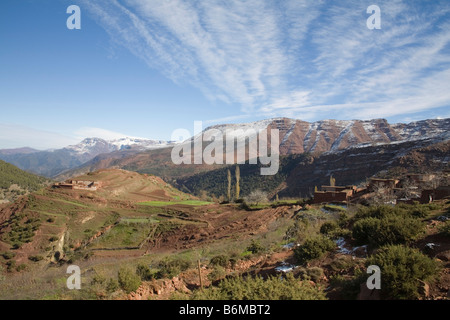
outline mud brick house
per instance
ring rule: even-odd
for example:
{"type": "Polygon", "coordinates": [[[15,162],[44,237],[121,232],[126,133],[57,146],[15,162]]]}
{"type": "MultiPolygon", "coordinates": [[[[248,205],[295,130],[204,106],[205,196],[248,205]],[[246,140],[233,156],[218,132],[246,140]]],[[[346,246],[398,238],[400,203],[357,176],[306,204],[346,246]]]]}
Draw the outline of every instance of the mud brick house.
{"type": "Polygon", "coordinates": [[[326,203],[341,202],[346,202],[350,200],[352,196],[354,196],[358,191],[357,186],[321,186],[322,191],[316,191],[314,194],[314,204],[326,203]]]}
{"type": "Polygon", "coordinates": [[[58,183],[53,186],[53,187],[58,188],[76,190],[84,190],[95,191],[99,188],[101,187],[101,182],[95,181],[75,180],[67,180],[66,182],[62,183],[58,183]]]}

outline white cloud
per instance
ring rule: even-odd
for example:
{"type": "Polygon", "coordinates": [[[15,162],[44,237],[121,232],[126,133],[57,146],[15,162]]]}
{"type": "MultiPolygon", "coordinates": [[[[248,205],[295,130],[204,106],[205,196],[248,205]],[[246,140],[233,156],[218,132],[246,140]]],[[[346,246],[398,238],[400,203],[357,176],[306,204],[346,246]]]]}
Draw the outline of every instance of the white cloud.
{"type": "Polygon", "coordinates": [[[58,149],[77,144],[86,138],[100,138],[106,140],[113,140],[127,137],[132,138],[139,138],[101,128],[85,127],[80,128],[72,132],[67,132],[65,135],[60,132],[47,131],[21,125],[13,124],[6,124],[0,123],[0,149],[4,149],[30,147],[39,150],[58,149]]]}
{"type": "Polygon", "coordinates": [[[331,118],[335,115],[366,118],[410,114],[444,106],[450,103],[448,92],[450,65],[449,45],[450,39],[448,17],[450,13],[450,4],[446,0],[421,3],[397,0],[378,0],[377,5],[381,8],[382,30],[368,30],[366,26],[368,3],[359,1],[306,1],[290,0],[276,1],[248,0],[208,1],[158,0],[96,1],[80,0],[83,4],[115,40],[149,65],[177,83],[187,83],[200,89],[208,98],[239,104],[246,115],[253,114],[276,116],[298,116],[304,119],[331,118]]]}
{"type": "Polygon", "coordinates": [[[4,124],[0,123],[0,148],[3,149],[29,147],[40,150],[43,150],[57,148],[61,148],[79,142],[77,138],[50,131],[41,130],[20,125],[12,124],[4,124]]]}
{"type": "Polygon", "coordinates": [[[77,130],[76,130],[74,134],[76,135],[79,141],[80,141],[86,138],[100,138],[106,140],[112,140],[129,137],[134,138],[124,134],[112,131],[106,129],[89,127],[84,127],[77,130]]]}

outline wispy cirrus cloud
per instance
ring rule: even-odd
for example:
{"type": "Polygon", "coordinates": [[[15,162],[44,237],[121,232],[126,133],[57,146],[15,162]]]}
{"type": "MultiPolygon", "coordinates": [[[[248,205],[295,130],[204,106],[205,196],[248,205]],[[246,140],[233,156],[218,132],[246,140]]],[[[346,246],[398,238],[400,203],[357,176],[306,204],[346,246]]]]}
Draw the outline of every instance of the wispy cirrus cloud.
{"type": "Polygon", "coordinates": [[[294,116],[309,120],[320,118],[368,118],[411,114],[449,105],[450,61],[450,5],[447,0],[425,2],[380,0],[376,3],[381,8],[382,30],[370,30],[366,27],[367,7],[372,4],[366,1],[304,1],[293,0],[271,1],[254,0],[202,1],[164,0],[80,1],[119,44],[123,45],[149,65],[177,83],[185,83],[195,86],[211,99],[240,105],[243,116],[256,113],[268,116],[294,116]]]}

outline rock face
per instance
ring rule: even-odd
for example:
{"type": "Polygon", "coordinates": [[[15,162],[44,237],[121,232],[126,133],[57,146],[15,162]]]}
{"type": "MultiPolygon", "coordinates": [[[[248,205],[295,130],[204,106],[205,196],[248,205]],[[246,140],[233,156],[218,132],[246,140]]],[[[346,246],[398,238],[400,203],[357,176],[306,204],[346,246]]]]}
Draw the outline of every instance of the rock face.
{"type": "Polygon", "coordinates": [[[282,118],[277,118],[242,124],[217,125],[204,130],[215,129],[225,132],[227,130],[247,130],[252,129],[257,131],[263,129],[278,129],[280,140],[280,152],[282,155],[299,154],[306,152],[319,153],[330,151],[336,151],[363,144],[386,144],[394,142],[409,141],[419,140],[428,137],[434,137],[444,135],[448,135],[447,129],[450,125],[450,119],[417,121],[407,124],[390,124],[384,119],[378,119],[365,121],[361,120],[350,120],[346,121],[338,120],[324,120],[311,123],[296,119],[282,118]]]}
{"type": "Polygon", "coordinates": [[[140,287],[136,291],[131,293],[127,296],[127,300],[147,300],[152,297],[158,297],[158,299],[166,298],[164,299],[171,297],[169,296],[175,292],[191,293],[190,291],[186,286],[184,282],[178,277],[175,277],[171,279],[160,280],[152,282],[146,282],[142,283],[140,287]]]}
{"type": "MultiPolygon", "coordinates": [[[[268,129],[278,129],[280,132],[280,153],[283,155],[294,154],[298,154],[306,152],[319,153],[330,151],[336,151],[363,144],[387,144],[395,142],[412,141],[444,135],[448,135],[447,128],[450,128],[450,119],[436,120],[427,120],[405,124],[397,124],[391,125],[384,119],[378,119],[366,121],[358,120],[343,121],[335,120],[325,120],[311,123],[299,120],[282,118],[280,119],[274,119],[267,125],[268,129]]],[[[259,127],[258,122],[253,124],[248,124],[247,127],[259,127]]]]}

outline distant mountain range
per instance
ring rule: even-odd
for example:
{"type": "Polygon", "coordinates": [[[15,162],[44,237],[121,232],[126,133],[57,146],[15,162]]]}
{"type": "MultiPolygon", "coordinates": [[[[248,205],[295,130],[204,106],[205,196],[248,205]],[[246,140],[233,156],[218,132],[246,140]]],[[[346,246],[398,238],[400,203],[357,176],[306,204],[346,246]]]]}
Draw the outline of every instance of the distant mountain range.
{"type": "MultiPolygon", "coordinates": [[[[406,124],[389,124],[385,119],[340,121],[336,120],[326,120],[309,123],[301,120],[285,118],[277,118],[242,124],[226,124],[213,126],[206,129],[217,129],[223,132],[227,130],[247,130],[278,129],[280,134],[280,155],[288,155],[310,153],[317,155],[327,152],[334,153],[347,149],[424,140],[438,142],[448,140],[450,136],[450,119],[436,119],[413,122],[406,124]]],[[[111,141],[95,138],[89,138],[76,145],[52,151],[38,151],[27,148],[15,150],[0,150],[0,159],[13,164],[24,170],[48,177],[57,177],[64,173],[64,177],[88,171],[114,167],[172,177],[212,170],[208,166],[198,166],[178,167],[171,163],[170,154],[170,148],[175,144],[165,141],[127,138],[111,141]]],[[[198,135],[185,142],[201,139],[198,135]]]]}
{"type": "Polygon", "coordinates": [[[88,161],[101,154],[108,154],[115,151],[126,150],[136,152],[161,148],[171,146],[170,142],[158,140],[127,138],[123,138],[109,141],[98,138],[87,138],[78,144],[65,147],[61,149],[41,151],[29,148],[11,149],[6,149],[0,150],[0,159],[15,165],[23,170],[47,177],[53,177],[66,170],[80,166],[88,161]]]}

